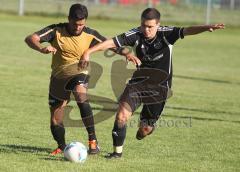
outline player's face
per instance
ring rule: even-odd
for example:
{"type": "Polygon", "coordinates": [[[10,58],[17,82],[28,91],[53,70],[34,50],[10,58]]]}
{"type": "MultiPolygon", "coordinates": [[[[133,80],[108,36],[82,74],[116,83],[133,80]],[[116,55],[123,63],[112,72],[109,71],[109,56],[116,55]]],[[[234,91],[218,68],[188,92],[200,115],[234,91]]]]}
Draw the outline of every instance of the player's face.
{"type": "Polygon", "coordinates": [[[76,36],[81,34],[83,28],[85,27],[86,23],[86,19],[78,20],[69,19],[69,22],[68,27],[69,31],[71,34],[76,36]]]}
{"type": "Polygon", "coordinates": [[[155,37],[159,26],[160,25],[159,21],[155,19],[149,20],[145,20],[143,19],[141,23],[141,30],[146,38],[149,39],[151,39],[155,37]]]}

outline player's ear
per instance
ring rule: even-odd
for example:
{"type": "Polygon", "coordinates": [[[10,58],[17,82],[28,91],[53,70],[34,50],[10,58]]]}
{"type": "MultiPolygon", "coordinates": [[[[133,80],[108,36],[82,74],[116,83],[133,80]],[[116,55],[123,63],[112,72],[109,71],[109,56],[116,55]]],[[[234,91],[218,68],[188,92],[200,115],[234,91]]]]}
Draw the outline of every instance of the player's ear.
{"type": "Polygon", "coordinates": [[[68,21],[70,22],[71,19],[68,15],[68,21]]]}

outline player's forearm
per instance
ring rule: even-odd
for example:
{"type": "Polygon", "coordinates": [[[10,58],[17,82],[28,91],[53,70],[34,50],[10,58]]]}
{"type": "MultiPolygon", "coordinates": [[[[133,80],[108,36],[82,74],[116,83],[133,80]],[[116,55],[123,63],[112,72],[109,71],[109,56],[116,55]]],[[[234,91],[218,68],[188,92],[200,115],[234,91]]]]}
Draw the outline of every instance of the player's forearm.
{"type": "Polygon", "coordinates": [[[184,36],[191,35],[193,35],[201,33],[206,31],[213,32],[214,30],[223,29],[225,28],[225,25],[222,23],[218,23],[220,24],[203,25],[197,26],[192,26],[185,28],[184,28],[183,32],[184,36]]]}
{"type": "Polygon", "coordinates": [[[114,40],[111,39],[107,40],[98,44],[91,48],[87,50],[87,52],[89,55],[95,52],[99,51],[103,51],[107,49],[114,48],[116,48],[116,46],[113,41],[114,40]]]}
{"type": "Polygon", "coordinates": [[[33,49],[37,51],[41,52],[42,48],[43,48],[40,42],[40,40],[37,35],[33,34],[34,35],[30,35],[25,38],[25,41],[28,46],[33,49]]]}
{"type": "Polygon", "coordinates": [[[192,26],[184,28],[183,32],[184,36],[191,35],[193,35],[201,33],[207,31],[209,31],[209,26],[207,25],[202,25],[198,26],[192,26]]]}

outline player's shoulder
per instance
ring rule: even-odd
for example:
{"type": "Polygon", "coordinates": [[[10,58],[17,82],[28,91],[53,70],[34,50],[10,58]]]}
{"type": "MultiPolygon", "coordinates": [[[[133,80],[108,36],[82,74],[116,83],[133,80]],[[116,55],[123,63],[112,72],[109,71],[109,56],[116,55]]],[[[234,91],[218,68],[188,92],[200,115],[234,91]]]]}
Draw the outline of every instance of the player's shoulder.
{"type": "Polygon", "coordinates": [[[67,25],[67,23],[57,23],[59,24],[54,24],[47,26],[52,29],[61,28],[65,28],[67,25]]]}
{"type": "Polygon", "coordinates": [[[51,33],[54,32],[55,34],[56,30],[60,31],[66,28],[67,24],[68,23],[59,23],[57,24],[53,24],[49,25],[45,28],[42,30],[49,32],[47,33],[51,33]]]}
{"type": "Polygon", "coordinates": [[[141,33],[140,27],[135,27],[137,28],[133,28],[126,32],[125,33],[125,34],[127,37],[135,34],[141,33]]]}
{"type": "Polygon", "coordinates": [[[96,34],[99,34],[98,31],[89,27],[84,27],[83,31],[88,34],[90,34],[96,36],[96,34]]]}

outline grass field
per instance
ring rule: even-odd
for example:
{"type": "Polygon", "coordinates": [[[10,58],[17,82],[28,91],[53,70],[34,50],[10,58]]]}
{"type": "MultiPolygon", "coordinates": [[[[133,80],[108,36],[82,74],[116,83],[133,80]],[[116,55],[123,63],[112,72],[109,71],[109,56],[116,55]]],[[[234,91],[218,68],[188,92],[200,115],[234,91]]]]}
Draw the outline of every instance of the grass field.
{"type": "MultiPolygon", "coordinates": [[[[174,51],[174,77],[173,86],[174,96],[168,102],[161,120],[155,133],[142,141],[134,139],[137,128],[138,111],[129,123],[123,158],[119,160],[105,160],[104,155],[112,150],[111,130],[114,118],[114,111],[106,111],[102,113],[111,114],[109,119],[97,123],[96,129],[102,152],[97,156],[89,156],[87,161],[83,164],[76,164],[65,161],[62,156],[52,157],[48,153],[57,146],[51,137],[49,126],[49,112],[47,104],[51,57],[47,55],[43,55],[28,48],[23,41],[25,36],[49,24],[66,20],[62,18],[22,17],[0,14],[1,31],[0,48],[0,95],[1,99],[0,108],[0,171],[8,172],[17,171],[62,171],[66,172],[83,171],[136,171],[191,172],[207,172],[211,171],[222,172],[229,172],[240,171],[240,134],[240,99],[240,59],[239,55],[240,47],[240,30],[228,28],[224,30],[185,38],[177,42],[174,51]]],[[[103,67],[103,72],[95,88],[89,90],[90,94],[114,101],[116,101],[111,85],[111,71],[113,62],[121,59],[121,57],[105,58],[101,52],[93,56],[92,60],[103,67]]],[[[106,36],[110,37],[127,30],[139,23],[126,22],[90,20],[88,24],[106,36]]],[[[84,128],[68,127],[66,131],[67,143],[76,140],[87,144],[87,136],[84,128]]],[[[101,101],[92,103],[95,114],[99,112],[102,105],[101,101]]],[[[77,120],[79,116],[76,107],[73,111],[73,119],[77,120]]],[[[109,108],[114,109],[115,105],[110,103],[109,108]]]]}
{"type": "MultiPolygon", "coordinates": [[[[97,5],[86,0],[43,0],[39,1],[33,0],[24,0],[24,11],[26,15],[41,15],[45,16],[49,15],[56,16],[60,16],[67,15],[68,11],[70,5],[77,2],[82,3],[88,6],[89,14],[89,18],[100,19],[113,19],[117,20],[133,22],[139,20],[139,17],[144,9],[147,8],[147,3],[146,5],[140,3],[132,5],[118,5],[110,4],[112,5],[100,4],[97,5]]],[[[184,23],[193,24],[206,23],[207,0],[185,0],[180,1],[175,5],[170,5],[168,0],[163,0],[159,4],[155,6],[161,13],[162,18],[162,22],[167,22],[184,23]]],[[[239,27],[240,25],[240,9],[237,5],[234,10],[229,10],[229,5],[223,6],[220,5],[220,0],[212,0],[212,7],[210,17],[210,22],[222,22],[228,25],[239,27]]],[[[19,6],[19,1],[9,0],[0,0],[0,3],[5,5],[0,6],[0,11],[8,12],[17,14],[19,6]]],[[[227,3],[231,3],[228,1],[222,1],[227,3]]],[[[237,0],[234,2],[237,4],[237,0]]]]}

